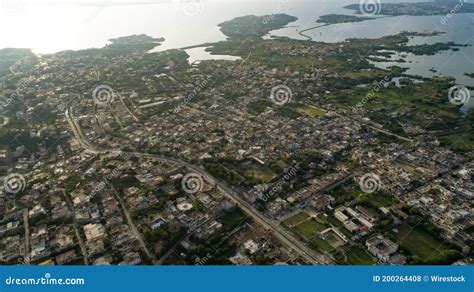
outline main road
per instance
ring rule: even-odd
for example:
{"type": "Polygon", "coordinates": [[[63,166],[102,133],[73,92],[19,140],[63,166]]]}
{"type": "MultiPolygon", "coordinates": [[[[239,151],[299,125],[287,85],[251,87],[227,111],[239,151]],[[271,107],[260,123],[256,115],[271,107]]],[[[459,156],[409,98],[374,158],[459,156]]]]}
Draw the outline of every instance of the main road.
{"type": "Polygon", "coordinates": [[[271,230],[276,238],[285,245],[297,253],[303,258],[314,265],[332,264],[332,261],[328,257],[318,253],[307,246],[293,235],[270,219],[267,218],[246,201],[240,197],[237,193],[224,182],[215,178],[204,169],[202,168],[174,158],[170,158],[156,155],[138,152],[123,152],[119,150],[113,150],[110,152],[129,154],[136,156],[146,157],[168,163],[179,165],[185,167],[202,176],[206,181],[215,186],[229,199],[238,205],[248,216],[268,230],[271,230]]]}
{"type": "Polygon", "coordinates": [[[263,215],[251,205],[243,199],[230,187],[224,182],[217,179],[207,172],[205,169],[177,159],[151,154],[139,152],[125,152],[119,149],[99,150],[94,147],[86,140],[82,134],[79,126],[70,115],[70,111],[66,111],[66,117],[71,127],[72,132],[83,148],[91,152],[96,153],[131,154],[137,156],[146,157],[165,162],[182,166],[187,168],[202,176],[208,183],[215,185],[217,189],[221,191],[225,196],[236,204],[250,217],[256,222],[261,225],[266,229],[272,231],[274,236],[282,243],[307,261],[313,265],[325,265],[332,264],[332,260],[328,257],[308,247],[301,241],[285,229],[263,215]]]}

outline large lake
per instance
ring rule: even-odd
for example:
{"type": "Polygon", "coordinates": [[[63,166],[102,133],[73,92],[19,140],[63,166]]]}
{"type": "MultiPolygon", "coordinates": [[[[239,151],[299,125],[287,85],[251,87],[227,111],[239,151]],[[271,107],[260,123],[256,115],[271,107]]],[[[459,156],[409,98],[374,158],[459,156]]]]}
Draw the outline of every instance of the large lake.
{"type": "MultiPolygon", "coordinates": [[[[32,48],[37,54],[52,53],[63,50],[75,50],[94,47],[103,47],[108,39],[121,36],[144,33],[156,37],[163,37],[167,40],[155,50],[178,48],[226,39],[220,31],[217,24],[235,17],[251,14],[258,15],[277,13],[285,13],[299,17],[298,21],[291,23],[289,27],[271,32],[271,35],[305,39],[297,32],[318,25],[314,22],[319,16],[332,13],[349,14],[354,12],[341,7],[358,2],[358,0],[314,0],[308,1],[286,0],[275,1],[227,0],[197,0],[200,5],[186,4],[194,0],[176,0],[134,1],[135,5],[122,1],[96,1],[64,0],[60,1],[22,0],[0,0],[0,48],[9,47],[21,47],[32,48]]],[[[433,56],[407,56],[408,63],[394,63],[397,65],[409,68],[408,73],[424,76],[453,76],[459,84],[474,86],[474,79],[463,75],[467,72],[474,72],[474,19],[474,14],[456,14],[444,24],[439,16],[414,17],[410,16],[386,17],[364,22],[332,25],[306,32],[314,41],[337,42],[352,38],[374,38],[398,33],[402,31],[441,31],[446,33],[437,37],[415,38],[412,43],[454,42],[473,46],[461,48],[457,53],[451,51],[439,53],[433,56]]],[[[202,49],[188,50],[192,61],[213,58],[202,49]]],[[[381,67],[393,64],[376,64],[381,67]]]]}

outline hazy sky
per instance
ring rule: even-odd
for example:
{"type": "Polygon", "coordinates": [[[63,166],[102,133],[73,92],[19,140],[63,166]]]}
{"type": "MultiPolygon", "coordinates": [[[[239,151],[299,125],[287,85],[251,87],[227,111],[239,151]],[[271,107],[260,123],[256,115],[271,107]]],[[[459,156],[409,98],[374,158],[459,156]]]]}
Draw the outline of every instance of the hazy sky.
{"type": "MultiPolygon", "coordinates": [[[[218,41],[226,38],[216,25],[234,17],[250,14],[259,15],[277,13],[288,13],[306,20],[295,23],[303,27],[312,27],[318,16],[331,13],[341,13],[350,14],[354,11],[342,9],[343,5],[358,3],[359,0],[214,0],[141,0],[134,1],[114,0],[60,0],[0,0],[0,48],[11,47],[31,48],[38,53],[50,53],[70,49],[74,50],[95,47],[103,47],[110,38],[143,33],[156,37],[165,37],[166,41],[161,48],[174,48],[199,44],[210,41],[218,41]]],[[[381,1],[383,2],[401,2],[395,0],[381,1]]]]}
{"type": "MultiPolygon", "coordinates": [[[[205,42],[210,40],[214,41],[226,39],[216,26],[219,23],[237,16],[248,14],[264,14],[286,12],[288,7],[288,3],[305,2],[292,0],[262,0],[258,1],[244,0],[178,0],[170,1],[162,0],[148,1],[144,0],[134,1],[113,0],[91,1],[63,0],[38,1],[34,0],[0,0],[0,48],[9,47],[22,47],[33,48],[36,53],[49,53],[61,50],[104,46],[108,39],[115,37],[139,33],[144,33],[156,37],[164,37],[168,40],[164,44],[169,47],[184,46],[205,42]]],[[[338,1],[330,0],[312,0],[306,3],[341,6],[345,3],[352,3],[351,0],[338,1]]]]}

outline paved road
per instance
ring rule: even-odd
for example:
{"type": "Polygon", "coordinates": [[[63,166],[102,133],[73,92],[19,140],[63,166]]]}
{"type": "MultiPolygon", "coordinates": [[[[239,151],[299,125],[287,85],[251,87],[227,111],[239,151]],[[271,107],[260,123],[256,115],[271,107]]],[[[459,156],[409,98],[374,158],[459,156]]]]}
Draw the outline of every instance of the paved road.
{"type": "Polygon", "coordinates": [[[80,126],[72,115],[72,108],[68,108],[67,110],[66,108],[65,115],[67,120],[69,124],[74,136],[80,145],[85,149],[93,153],[99,153],[99,151],[92,146],[85,138],[80,127],[80,126]]]}
{"type": "Polygon", "coordinates": [[[329,264],[333,263],[329,258],[309,248],[302,242],[276,223],[265,217],[251,205],[240,197],[238,194],[225,183],[218,180],[211,175],[204,169],[176,159],[164,157],[156,155],[137,152],[123,152],[133,155],[152,158],[160,161],[180,165],[190,169],[195,172],[201,175],[205,180],[214,185],[228,198],[235,203],[250,217],[265,228],[272,231],[275,237],[292,250],[296,252],[313,265],[329,264]]]}
{"type": "Polygon", "coordinates": [[[165,255],[164,255],[157,261],[156,262],[157,265],[162,265],[166,260],[174,251],[182,241],[186,240],[199,228],[215,219],[215,217],[213,216],[211,217],[200,224],[193,229],[191,230],[174,244],[167,252],[165,255]]]}
{"type": "Polygon", "coordinates": [[[25,236],[25,249],[24,254],[25,264],[30,264],[28,263],[29,259],[30,255],[29,256],[30,251],[30,239],[29,224],[28,209],[24,209],[23,212],[23,220],[25,236]]]}
{"type": "MultiPolygon", "coordinates": [[[[239,195],[224,182],[220,181],[215,178],[202,168],[195,166],[183,161],[172,158],[164,157],[156,155],[138,152],[123,152],[117,149],[101,150],[102,153],[113,153],[118,154],[123,153],[152,158],[161,161],[178,165],[183,166],[201,175],[205,180],[214,185],[229,199],[235,203],[250,217],[256,222],[261,225],[267,230],[271,230],[276,238],[285,245],[294,251],[311,264],[316,265],[332,264],[331,259],[324,255],[319,253],[308,247],[297,238],[275,222],[265,217],[251,205],[240,197],[239,195]]],[[[79,141],[81,146],[87,150],[98,153],[100,151],[92,147],[80,132],[80,127],[74,123],[66,110],[66,116],[70,122],[72,130],[76,137],[79,141]]],[[[139,231],[135,228],[131,228],[134,233],[139,231]]],[[[131,220],[129,213],[126,220],[131,220]]],[[[151,253],[147,252],[151,259],[151,253]]]]}
{"type": "Polygon", "coordinates": [[[66,202],[68,206],[72,213],[74,231],[76,236],[83,255],[84,264],[89,266],[89,261],[87,249],[85,245],[84,241],[79,231],[79,222],[78,224],[77,219],[75,216],[75,210],[72,202],[68,194],[64,193],[65,199],[66,197],[66,202]]]}
{"type": "Polygon", "coordinates": [[[148,248],[147,247],[143,238],[141,234],[134,223],[131,215],[130,212],[127,207],[126,203],[118,192],[112,184],[110,184],[113,191],[115,195],[121,206],[126,218],[129,227],[131,231],[138,240],[140,244],[143,251],[145,252],[149,259],[153,260],[155,258],[148,248]]]}

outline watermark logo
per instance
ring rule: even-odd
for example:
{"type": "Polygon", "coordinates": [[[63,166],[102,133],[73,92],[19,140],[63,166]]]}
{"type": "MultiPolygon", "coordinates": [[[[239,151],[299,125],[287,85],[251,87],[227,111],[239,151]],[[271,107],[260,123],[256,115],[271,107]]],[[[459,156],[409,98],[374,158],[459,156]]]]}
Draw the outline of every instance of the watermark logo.
{"type": "Polygon", "coordinates": [[[24,256],[26,257],[19,256],[17,260],[19,264],[24,265],[30,265],[31,261],[31,256],[29,255],[24,256]]]}
{"type": "Polygon", "coordinates": [[[5,191],[9,193],[14,194],[18,193],[22,191],[26,188],[26,181],[23,175],[17,173],[13,173],[9,175],[7,175],[4,179],[4,187],[5,191]]]}
{"type": "Polygon", "coordinates": [[[366,15],[376,15],[380,13],[382,6],[380,0],[361,0],[359,4],[359,10],[361,14],[366,15]]]}
{"type": "Polygon", "coordinates": [[[8,106],[11,102],[11,99],[2,96],[1,98],[0,96],[0,111],[4,111],[8,106]]]}
{"type": "Polygon", "coordinates": [[[291,102],[292,98],[293,95],[291,90],[288,86],[284,85],[280,85],[273,87],[271,90],[270,98],[272,102],[280,106],[288,103],[291,102]]]}
{"type": "Polygon", "coordinates": [[[85,285],[85,278],[58,278],[52,277],[51,273],[45,273],[44,276],[37,278],[17,278],[9,277],[5,279],[5,285],[27,285],[29,286],[34,285],[46,285],[50,286],[65,285],[85,285]]]}
{"type": "Polygon", "coordinates": [[[198,261],[195,265],[198,266],[202,266],[207,264],[212,257],[213,256],[209,253],[207,253],[206,256],[205,256],[198,261]]]}
{"type": "Polygon", "coordinates": [[[199,193],[202,189],[204,185],[203,181],[202,176],[196,173],[187,173],[183,178],[181,182],[181,185],[184,191],[189,194],[194,194],[199,193]]]}
{"type": "Polygon", "coordinates": [[[99,193],[105,189],[108,184],[109,186],[110,181],[120,176],[122,172],[121,171],[120,169],[116,168],[115,168],[108,174],[107,174],[101,182],[95,186],[91,193],[92,196],[94,196],[98,193],[99,193]]]}
{"type": "Polygon", "coordinates": [[[264,25],[266,25],[272,22],[275,16],[279,11],[283,10],[284,5],[289,1],[287,0],[282,0],[282,1],[278,3],[278,4],[271,14],[263,16],[263,21],[262,21],[264,25]]]}
{"type": "MultiPolygon", "coordinates": [[[[21,96],[22,92],[31,86],[31,84],[34,80],[30,78],[26,79],[23,79],[18,85],[14,93],[13,93],[8,97],[0,97],[0,111],[2,111],[6,110],[8,106],[9,106],[14,102],[21,96]]],[[[11,68],[10,67],[10,72],[11,70],[13,74],[15,74],[11,68]]]]}
{"type": "Polygon", "coordinates": [[[374,81],[372,84],[371,89],[362,100],[352,107],[352,111],[355,113],[357,112],[361,109],[369,102],[374,98],[376,97],[376,93],[380,91],[383,88],[387,87],[390,83],[390,78],[386,75],[382,80],[378,81],[374,81]]]}
{"type": "Polygon", "coordinates": [[[272,188],[268,190],[264,190],[265,194],[264,195],[262,191],[261,197],[260,195],[262,201],[266,202],[276,195],[283,187],[283,186],[289,182],[291,178],[295,176],[298,172],[300,168],[300,167],[299,163],[289,169],[277,182],[273,184],[272,188]]]}
{"type": "Polygon", "coordinates": [[[173,110],[173,113],[177,114],[178,113],[184,108],[204,90],[206,89],[206,88],[213,79],[213,76],[208,76],[208,77],[196,84],[196,85],[192,92],[187,95],[173,110]]]}
{"type": "Polygon", "coordinates": [[[466,87],[460,86],[454,86],[449,89],[448,94],[448,98],[451,103],[455,105],[462,105],[468,103],[471,97],[470,92],[466,87]]]}
{"type": "Polygon", "coordinates": [[[382,184],[379,176],[373,173],[368,173],[364,175],[359,179],[359,186],[361,190],[365,193],[369,194],[377,191],[381,189],[382,184]]]}
{"type": "Polygon", "coordinates": [[[106,85],[101,85],[99,86],[98,86],[93,90],[92,95],[94,102],[98,105],[106,105],[112,103],[114,100],[115,95],[114,91],[110,86],[106,85]]]}
{"type": "Polygon", "coordinates": [[[0,14],[2,14],[6,16],[17,16],[23,13],[24,13],[27,8],[28,4],[29,6],[28,0],[0,0],[0,14]]]}
{"type": "Polygon", "coordinates": [[[182,0],[181,2],[183,11],[186,15],[191,16],[193,16],[199,14],[203,11],[203,0],[182,0]]]}
{"type": "Polygon", "coordinates": [[[454,14],[455,14],[462,8],[464,4],[463,0],[459,0],[459,3],[456,4],[450,12],[441,18],[441,24],[444,25],[452,18],[454,14]]]}

